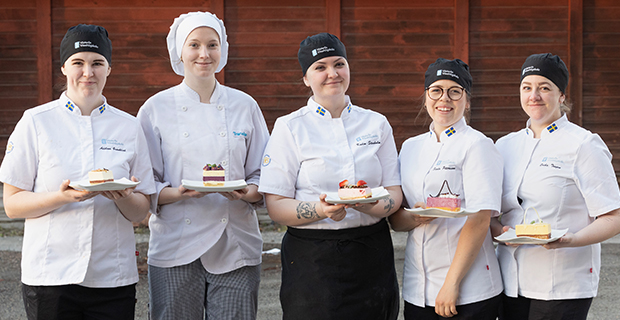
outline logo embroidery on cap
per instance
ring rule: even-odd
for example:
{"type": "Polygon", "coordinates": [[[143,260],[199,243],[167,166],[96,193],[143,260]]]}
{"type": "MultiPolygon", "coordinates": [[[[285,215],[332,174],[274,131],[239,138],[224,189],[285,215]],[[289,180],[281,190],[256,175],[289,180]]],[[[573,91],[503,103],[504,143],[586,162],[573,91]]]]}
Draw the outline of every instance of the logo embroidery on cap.
{"type": "Polygon", "coordinates": [[[451,77],[459,79],[460,77],[451,70],[438,70],[437,72],[437,76],[441,76],[442,75],[447,76],[451,76],[451,77]]]}
{"type": "Polygon", "coordinates": [[[522,75],[526,73],[527,72],[535,72],[540,71],[540,69],[533,66],[528,66],[530,67],[526,67],[522,72],[522,75]]]}
{"type": "Polygon", "coordinates": [[[557,130],[558,128],[554,122],[553,124],[552,124],[545,129],[549,130],[547,131],[551,133],[557,130]]]}
{"type": "Polygon", "coordinates": [[[267,153],[264,157],[262,164],[262,166],[268,166],[270,164],[271,160],[270,156],[267,153]]]}
{"type": "Polygon", "coordinates": [[[316,110],[316,113],[321,114],[319,115],[324,116],[326,112],[326,110],[320,106],[318,106],[316,110]]]}
{"type": "Polygon", "coordinates": [[[74,111],[75,107],[72,103],[71,101],[68,101],[66,105],[66,108],[70,110],[70,111],[74,111]]]}
{"type": "Polygon", "coordinates": [[[74,48],[77,49],[81,47],[85,47],[98,49],[100,47],[90,41],[76,41],[74,44],[74,48]]]}
{"type": "Polygon", "coordinates": [[[449,137],[457,132],[456,131],[453,127],[451,127],[445,131],[445,134],[449,137]]]}
{"type": "Polygon", "coordinates": [[[322,53],[328,52],[335,51],[335,48],[329,48],[326,46],[318,48],[312,50],[312,55],[315,56],[322,53]]]}

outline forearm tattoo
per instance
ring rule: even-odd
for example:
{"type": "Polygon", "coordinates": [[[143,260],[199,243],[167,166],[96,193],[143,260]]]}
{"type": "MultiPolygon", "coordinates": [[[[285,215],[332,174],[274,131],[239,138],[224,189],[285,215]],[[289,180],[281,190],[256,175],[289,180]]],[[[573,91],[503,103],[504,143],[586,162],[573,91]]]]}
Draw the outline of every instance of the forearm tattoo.
{"type": "Polygon", "coordinates": [[[296,209],[297,213],[297,218],[300,219],[316,219],[320,217],[317,213],[315,208],[316,204],[305,202],[300,202],[296,209]]]}
{"type": "Polygon", "coordinates": [[[384,209],[386,209],[386,212],[390,212],[393,209],[395,205],[395,200],[390,197],[386,199],[385,198],[386,206],[385,204],[384,209]]]}

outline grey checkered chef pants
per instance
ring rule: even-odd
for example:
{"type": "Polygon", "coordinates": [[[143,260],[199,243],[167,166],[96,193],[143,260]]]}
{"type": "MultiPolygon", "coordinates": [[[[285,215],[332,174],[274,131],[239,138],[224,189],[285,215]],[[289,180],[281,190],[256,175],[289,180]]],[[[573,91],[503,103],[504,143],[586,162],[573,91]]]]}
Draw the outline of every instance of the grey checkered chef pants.
{"type": "Polygon", "coordinates": [[[223,320],[252,320],[256,319],[260,273],[260,266],[248,266],[223,274],[213,274],[206,271],[199,258],[197,260],[187,265],[168,268],[162,268],[149,265],[150,319],[157,320],[198,319],[223,320]]]}

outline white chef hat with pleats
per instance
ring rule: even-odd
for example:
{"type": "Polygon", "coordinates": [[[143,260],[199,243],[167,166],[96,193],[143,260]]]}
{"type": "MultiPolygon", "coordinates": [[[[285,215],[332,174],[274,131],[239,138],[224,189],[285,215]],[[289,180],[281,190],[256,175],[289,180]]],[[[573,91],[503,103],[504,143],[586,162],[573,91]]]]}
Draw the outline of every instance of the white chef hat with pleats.
{"type": "Polygon", "coordinates": [[[227,63],[228,50],[228,46],[226,31],[223,21],[214,14],[207,12],[191,12],[186,14],[182,14],[174,20],[167,37],[167,44],[172,67],[175,73],[184,77],[184,66],[181,60],[181,54],[184,43],[191,32],[198,27],[208,27],[214,29],[219,36],[221,49],[221,56],[219,64],[216,70],[216,73],[221,71],[227,63]]]}

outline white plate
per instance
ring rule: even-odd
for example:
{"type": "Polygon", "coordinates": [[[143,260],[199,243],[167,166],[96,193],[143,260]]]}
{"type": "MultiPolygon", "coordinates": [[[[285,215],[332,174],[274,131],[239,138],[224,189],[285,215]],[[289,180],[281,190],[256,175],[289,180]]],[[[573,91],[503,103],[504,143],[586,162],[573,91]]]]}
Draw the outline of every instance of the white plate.
{"type": "Polygon", "coordinates": [[[458,211],[451,211],[435,208],[426,208],[428,209],[420,208],[405,208],[405,210],[424,217],[447,218],[455,218],[467,216],[478,212],[478,210],[474,211],[462,208],[458,211]]]}
{"type": "Polygon", "coordinates": [[[91,185],[89,181],[87,180],[71,182],[69,186],[77,190],[96,191],[106,191],[123,190],[137,185],[141,182],[134,182],[126,178],[118,179],[113,181],[96,184],[91,185]]]}
{"type": "Polygon", "coordinates": [[[514,229],[511,228],[499,236],[494,238],[498,241],[501,242],[519,244],[544,244],[552,242],[557,240],[567,233],[568,229],[558,230],[551,229],[551,235],[550,239],[541,239],[529,237],[517,237],[514,229]]]}
{"type": "Polygon", "coordinates": [[[326,202],[332,204],[347,204],[366,203],[370,203],[382,199],[389,197],[389,192],[385,188],[381,187],[371,189],[373,195],[369,198],[358,199],[344,200],[340,199],[337,192],[326,192],[327,197],[326,198],[326,202]]]}
{"type": "Polygon", "coordinates": [[[242,179],[241,180],[227,181],[224,182],[224,186],[204,186],[203,181],[185,180],[184,178],[182,181],[182,186],[187,189],[194,190],[200,192],[228,192],[241,189],[247,187],[247,183],[242,179]]]}

